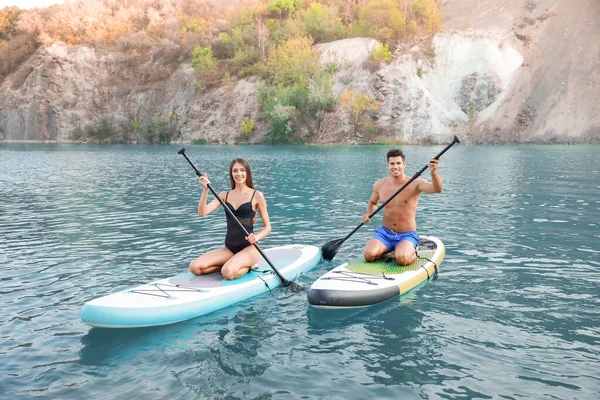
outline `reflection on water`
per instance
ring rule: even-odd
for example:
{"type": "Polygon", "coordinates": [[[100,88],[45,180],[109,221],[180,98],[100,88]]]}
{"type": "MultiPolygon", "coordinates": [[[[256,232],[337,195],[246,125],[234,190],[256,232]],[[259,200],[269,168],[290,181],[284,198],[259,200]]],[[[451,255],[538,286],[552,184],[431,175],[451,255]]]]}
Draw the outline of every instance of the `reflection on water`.
{"type": "MultiPolygon", "coordinates": [[[[202,219],[195,216],[200,189],[193,172],[177,152],[178,146],[113,146],[0,144],[0,294],[4,305],[0,318],[0,398],[291,398],[432,398],[543,397],[595,399],[600,392],[598,287],[600,282],[599,215],[600,164],[597,146],[549,146],[455,147],[442,158],[440,171],[445,187],[443,195],[421,197],[417,221],[420,233],[441,237],[448,250],[438,278],[406,296],[373,307],[333,312],[308,308],[305,296],[281,289],[203,317],[170,326],[129,330],[90,329],[79,320],[80,305],[92,298],[181,272],[199,253],[222,245],[226,221],[221,210],[202,219]]],[[[210,178],[216,191],[228,189],[227,165],[232,158],[242,156],[251,162],[256,187],[265,193],[274,230],[261,247],[295,243],[319,245],[344,236],[360,222],[375,179],[386,175],[384,147],[190,146],[186,153],[210,178]]],[[[324,262],[297,281],[307,287],[327,270],[359,255],[381,215],[346,241],[333,261],[324,262]]],[[[409,172],[419,170],[442,146],[422,147],[405,147],[409,172]]]]}

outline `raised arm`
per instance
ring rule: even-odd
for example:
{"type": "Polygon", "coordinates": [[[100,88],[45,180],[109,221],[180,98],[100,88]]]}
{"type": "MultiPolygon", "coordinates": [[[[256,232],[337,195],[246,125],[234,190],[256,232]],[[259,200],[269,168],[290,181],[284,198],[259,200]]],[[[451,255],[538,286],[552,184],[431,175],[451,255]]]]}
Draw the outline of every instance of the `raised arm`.
{"type": "MultiPolygon", "coordinates": [[[[207,186],[210,182],[207,177],[207,175],[204,175],[199,178],[199,182],[203,187],[203,191],[200,199],[198,205],[198,215],[202,217],[203,216],[207,215],[219,207],[220,203],[218,199],[214,199],[209,203],[207,205],[208,192],[209,190],[207,186]]],[[[225,192],[219,193],[219,197],[224,201],[225,192]]]]}
{"type": "Polygon", "coordinates": [[[437,171],[439,161],[435,159],[431,159],[431,160],[428,164],[430,170],[431,176],[432,181],[430,182],[424,179],[417,179],[417,187],[418,191],[430,194],[434,193],[438,193],[442,192],[443,187],[442,180],[437,171]]]}

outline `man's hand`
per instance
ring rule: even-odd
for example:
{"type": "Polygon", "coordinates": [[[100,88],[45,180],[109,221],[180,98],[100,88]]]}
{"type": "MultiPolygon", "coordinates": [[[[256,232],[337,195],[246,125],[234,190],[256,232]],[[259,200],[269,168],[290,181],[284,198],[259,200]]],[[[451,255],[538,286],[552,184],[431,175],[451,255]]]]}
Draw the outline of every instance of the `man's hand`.
{"type": "Polygon", "coordinates": [[[370,214],[364,214],[362,218],[362,223],[364,224],[369,222],[372,220],[369,217],[370,214]]]}
{"type": "Polygon", "coordinates": [[[432,158],[428,164],[428,166],[432,173],[437,171],[437,169],[439,165],[439,160],[432,158]]]}

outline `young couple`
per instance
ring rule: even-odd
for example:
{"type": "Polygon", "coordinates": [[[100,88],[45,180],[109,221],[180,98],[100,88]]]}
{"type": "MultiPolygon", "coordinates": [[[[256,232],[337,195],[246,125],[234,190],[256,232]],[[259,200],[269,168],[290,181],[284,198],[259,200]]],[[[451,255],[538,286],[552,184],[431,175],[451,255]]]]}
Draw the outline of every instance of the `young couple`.
{"type": "MultiPolygon", "coordinates": [[[[220,197],[242,224],[249,234],[248,237],[232,217],[227,212],[227,231],[224,247],[209,251],[190,262],[190,271],[197,276],[220,270],[225,279],[231,280],[242,276],[255,267],[260,255],[253,244],[266,237],[272,231],[264,194],[254,189],[250,166],[244,159],[238,158],[232,161],[229,168],[229,176],[232,190],[219,193],[220,197]],[[253,228],[258,210],[263,223],[263,229],[254,235],[253,228]]],[[[376,228],[373,236],[367,243],[364,249],[364,259],[369,262],[376,260],[384,254],[393,251],[399,265],[408,265],[415,261],[419,237],[416,231],[416,214],[418,201],[421,193],[440,193],[442,189],[442,181],[437,171],[438,160],[432,159],[428,164],[431,174],[431,182],[421,178],[416,179],[384,207],[383,226],[376,228]]],[[[366,223],[370,221],[369,216],[378,206],[379,202],[384,202],[411,178],[404,173],[406,165],[405,156],[401,150],[395,149],[387,152],[387,167],[390,175],[376,182],[362,222],[366,223]]],[[[204,188],[198,206],[198,216],[205,216],[221,206],[217,198],[207,204],[209,178],[205,175],[199,178],[199,182],[204,188]]]]}

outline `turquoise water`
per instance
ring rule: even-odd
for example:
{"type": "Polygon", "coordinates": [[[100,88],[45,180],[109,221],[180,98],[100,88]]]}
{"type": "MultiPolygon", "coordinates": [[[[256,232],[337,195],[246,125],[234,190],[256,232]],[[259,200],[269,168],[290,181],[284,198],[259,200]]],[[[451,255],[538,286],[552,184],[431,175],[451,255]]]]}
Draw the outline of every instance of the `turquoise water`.
{"type": "MultiPolygon", "coordinates": [[[[447,245],[447,255],[440,269],[440,277],[403,298],[357,312],[316,313],[307,306],[306,295],[280,290],[203,317],[170,326],[131,330],[91,329],[78,319],[84,301],[139,284],[177,274],[185,269],[190,259],[223,243],[225,218],[221,210],[201,219],[195,215],[200,189],[196,177],[175,146],[116,146],[1,144],[0,149],[0,398],[123,399],[268,398],[527,398],[596,399],[600,394],[600,239],[600,146],[456,146],[442,157],[440,171],[445,187],[441,195],[422,196],[417,221],[420,233],[438,236],[447,245]]],[[[187,154],[210,178],[216,191],[226,190],[228,161],[240,155],[251,162],[256,187],[265,193],[273,226],[273,233],[260,244],[264,247],[294,243],[319,245],[344,236],[359,223],[375,179],[386,175],[385,154],[389,147],[334,147],[188,146],[187,154]]],[[[357,257],[380,217],[370,226],[364,227],[346,241],[333,261],[322,263],[297,281],[307,286],[336,264],[357,257]]],[[[419,169],[444,146],[406,147],[409,174],[419,169]]]]}

